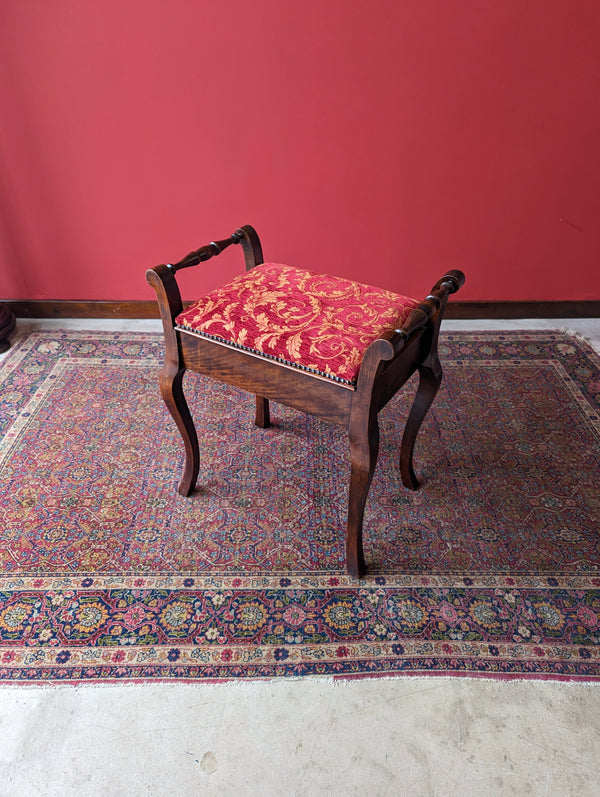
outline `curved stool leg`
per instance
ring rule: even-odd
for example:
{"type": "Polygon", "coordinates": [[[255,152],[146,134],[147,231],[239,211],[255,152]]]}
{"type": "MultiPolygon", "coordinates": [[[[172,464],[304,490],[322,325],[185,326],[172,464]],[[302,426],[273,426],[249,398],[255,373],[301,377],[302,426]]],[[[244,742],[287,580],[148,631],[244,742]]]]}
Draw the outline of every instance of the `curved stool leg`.
{"type": "Polygon", "coordinates": [[[347,568],[349,573],[357,578],[361,578],[366,571],[363,549],[362,537],[363,519],[366,502],[378,456],[379,444],[379,428],[376,419],[369,425],[365,424],[363,429],[350,436],[351,472],[350,478],[346,554],[347,568]]]}
{"type": "Polygon", "coordinates": [[[199,451],[197,433],[182,388],[182,381],[186,370],[166,365],[160,375],[160,389],[162,397],[179,430],[183,440],[185,449],[185,462],[184,471],[177,491],[184,496],[190,495],[194,490],[199,470],[199,451]]]}
{"type": "Polygon", "coordinates": [[[270,425],[270,415],[269,400],[257,395],[256,396],[256,404],[255,425],[260,428],[268,428],[270,425]]]}
{"type": "Polygon", "coordinates": [[[442,380],[442,368],[437,356],[434,356],[429,364],[424,364],[419,367],[419,386],[408,418],[406,423],[401,445],[400,460],[400,468],[402,481],[405,487],[414,490],[418,489],[419,483],[413,468],[413,454],[415,442],[423,421],[435,398],[442,380]]]}

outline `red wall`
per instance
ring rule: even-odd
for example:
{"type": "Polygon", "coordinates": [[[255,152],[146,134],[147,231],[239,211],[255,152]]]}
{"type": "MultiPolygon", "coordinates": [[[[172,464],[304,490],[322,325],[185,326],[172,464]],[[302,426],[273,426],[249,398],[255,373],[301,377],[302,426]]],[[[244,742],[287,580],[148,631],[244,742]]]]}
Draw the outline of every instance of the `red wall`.
{"type": "MultiPolygon", "coordinates": [[[[266,258],[304,265],[414,294],[423,294],[448,266],[464,268],[469,279],[459,298],[466,300],[600,299],[600,1],[592,0],[306,0],[292,3],[279,0],[117,0],[4,0],[0,5],[0,115],[3,131],[0,147],[1,297],[18,299],[127,300],[154,297],[143,277],[147,266],[178,258],[214,237],[225,237],[239,224],[252,223],[262,235],[266,258]]],[[[239,248],[183,278],[185,296],[212,287],[242,268],[239,248]]]]}

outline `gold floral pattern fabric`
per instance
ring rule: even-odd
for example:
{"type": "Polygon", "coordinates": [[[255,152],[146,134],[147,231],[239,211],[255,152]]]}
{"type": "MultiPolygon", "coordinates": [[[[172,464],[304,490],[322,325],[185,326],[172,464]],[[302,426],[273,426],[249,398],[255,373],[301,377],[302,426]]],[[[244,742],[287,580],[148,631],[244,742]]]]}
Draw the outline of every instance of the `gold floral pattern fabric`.
{"type": "Polygon", "coordinates": [[[409,313],[418,303],[415,299],[345,279],[278,264],[268,263],[254,268],[198,300],[176,318],[176,325],[181,328],[347,384],[355,384],[365,351],[383,332],[401,325],[409,313]]]}

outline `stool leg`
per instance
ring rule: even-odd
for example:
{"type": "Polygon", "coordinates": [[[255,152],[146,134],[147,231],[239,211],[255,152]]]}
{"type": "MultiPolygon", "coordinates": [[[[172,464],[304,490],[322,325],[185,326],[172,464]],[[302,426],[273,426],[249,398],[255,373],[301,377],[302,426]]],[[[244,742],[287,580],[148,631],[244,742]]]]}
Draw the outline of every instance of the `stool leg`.
{"type": "Polygon", "coordinates": [[[256,406],[255,425],[260,428],[268,428],[270,425],[270,415],[269,400],[256,395],[256,406]]]}
{"type": "Polygon", "coordinates": [[[362,540],[363,517],[367,498],[378,457],[379,443],[379,429],[376,418],[369,424],[365,422],[360,428],[351,429],[350,438],[351,469],[349,493],[346,557],[348,572],[356,578],[361,578],[366,572],[362,540]]]}
{"type": "Polygon", "coordinates": [[[442,380],[442,367],[437,355],[429,357],[429,361],[419,367],[419,386],[408,418],[406,423],[401,445],[400,460],[400,468],[402,481],[405,487],[414,490],[418,489],[419,483],[413,468],[413,452],[417,436],[424,419],[436,396],[442,380]]]}
{"type": "Polygon", "coordinates": [[[196,430],[182,388],[182,382],[185,370],[172,365],[166,364],[160,376],[160,386],[161,394],[170,413],[175,421],[183,439],[185,450],[185,462],[184,471],[177,491],[184,496],[190,495],[194,490],[199,470],[199,450],[196,430]]]}

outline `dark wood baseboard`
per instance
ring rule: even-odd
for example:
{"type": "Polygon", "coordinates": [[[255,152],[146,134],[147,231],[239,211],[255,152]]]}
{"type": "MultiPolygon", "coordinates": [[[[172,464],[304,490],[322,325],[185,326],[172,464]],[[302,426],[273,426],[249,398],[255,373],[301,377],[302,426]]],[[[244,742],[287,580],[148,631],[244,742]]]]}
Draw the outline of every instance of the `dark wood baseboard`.
{"type": "MultiPolygon", "coordinates": [[[[472,302],[450,301],[445,314],[446,318],[466,320],[471,319],[563,318],[600,318],[600,301],[586,301],[509,302],[472,302]]],[[[106,318],[129,319],[159,319],[157,303],[153,301],[4,301],[15,317],[28,318],[106,318]]]]}
{"type": "Polygon", "coordinates": [[[147,301],[125,301],[121,302],[107,301],[45,301],[7,301],[6,304],[11,308],[14,315],[21,318],[105,318],[128,319],[158,319],[159,315],[157,303],[151,300],[147,301]]]}
{"type": "Polygon", "coordinates": [[[450,301],[445,314],[446,318],[466,320],[471,319],[495,319],[556,318],[595,318],[600,317],[600,301],[579,301],[566,300],[540,302],[530,301],[524,302],[520,301],[490,302],[476,301],[470,302],[450,301]]]}

